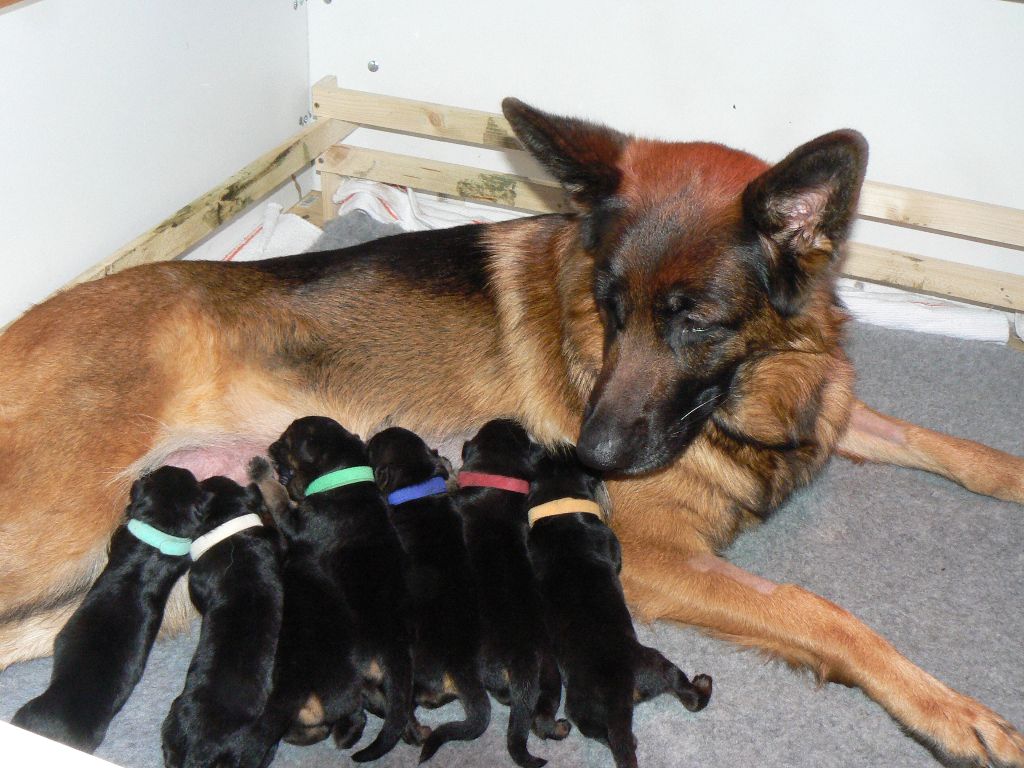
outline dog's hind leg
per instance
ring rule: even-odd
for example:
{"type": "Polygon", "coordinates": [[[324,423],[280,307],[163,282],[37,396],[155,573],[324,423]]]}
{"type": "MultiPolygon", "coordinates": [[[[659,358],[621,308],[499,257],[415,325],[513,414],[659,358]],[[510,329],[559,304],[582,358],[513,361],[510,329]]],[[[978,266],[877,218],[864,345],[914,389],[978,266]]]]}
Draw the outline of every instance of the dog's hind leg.
{"type": "Polygon", "coordinates": [[[841,438],[837,451],[840,455],[853,460],[889,463],[905,467],[926,470],[943,476],[974,492],[1024,504],[1024,458],[1005,453],[976,442],[948,435],[881,414],[856,400],[853,407],[848,428],[841,438]]]}
{"type": "Polygon", "coordinates": [[[705,708],[710,698],[712,690],[712,678],[704,674],[698,674],[691,680],[674,664],[656,649],[644,646],[637,646],[637,670],[634,682],[634,700],[642,703],[667,692],[672,692],[688,710],[695,712],[705,708]]]}
{"type": "Polygon", "coordinates": [[[709,553],[685,555],[669,551],[639,530],[621,531],[624,560],[622,581],[628,600],[644,620],[672,619],[703,628],[711,633],[780,658],[795,666],[807,666],[821,679],[859,687],[936,755],[956,766],[1024,768],[1024,737],[1001,717],[978,702],[946,686],[905,658],[888,642],[844,609],[796,585],[777,585],[746,572],[709,553]]]}

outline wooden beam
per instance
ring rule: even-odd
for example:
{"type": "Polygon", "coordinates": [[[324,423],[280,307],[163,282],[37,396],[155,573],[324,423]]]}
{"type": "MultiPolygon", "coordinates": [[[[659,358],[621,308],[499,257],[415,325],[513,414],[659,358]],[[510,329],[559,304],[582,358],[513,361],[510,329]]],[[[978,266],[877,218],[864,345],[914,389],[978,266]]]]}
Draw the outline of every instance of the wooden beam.
{"type": "Polygon", "coordinates": [[[314,115],[339,119],[369,127],[499,149],[524,149],[503,116],[492,113],[339,88],[335,76],[324,78],[314,85],[312,91],[314,115]]]}
{"type": "Polygon", "coordinates": [[[1017,312],[1024,312],[1024,276],[916,255],[865,244],[852,242],[847,245],[847,252],[842,272],[846,276],[901,288],[914,292],[930,294],[1017,312]]]}
{"type": "MultiPolygon", "coordinates": [[[[339,88],[335,77],[326,77],[313,86],[314,113],[318,115],[353,122],[367,127],[499,149],[522,149],[506,120],[498,114],[339,88]]],[[[1024,249],[1024,211],[1016,209],[876,182],[866,181],[861,196],[859,215],[867,219],[1020,249],[1024,249]]]]}
{"type": "Polygon", "coordinates": [[[866,181],[861,194],[858,214],[866,219],[1019,249],[1024,249],[1024,211],[1008,207],[995,205],[898,186],[866,181]]]}
{"type": "Polygon", "coordinates": [[[532,212],[569,212],[571,207],[562,188],[555,181],[487,171],[472,167],[426,160],[388,152],[339,145],[327,150],[316,165],[322,173],[357,177],[385,183],[396,184],[426,191],[532,212]]]}
{"type": "Polygon", "coordinates": [[[112,255],[81,274],[61,289],[144,263],[173,259],[287,180],[310,165],[323,151],[355,130],[356,126],[333,120],[317,120],[288,140],[261,156],[215,188],[180,209],[168,219],[124,246],[112,255]]]}

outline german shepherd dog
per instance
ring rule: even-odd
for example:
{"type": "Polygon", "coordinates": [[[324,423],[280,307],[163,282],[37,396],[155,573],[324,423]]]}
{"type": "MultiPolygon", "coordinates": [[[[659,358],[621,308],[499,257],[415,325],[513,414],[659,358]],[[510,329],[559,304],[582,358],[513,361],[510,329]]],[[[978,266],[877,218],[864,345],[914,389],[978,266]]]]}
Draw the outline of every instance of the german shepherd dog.
{"type": "MultiPolygon", "coordinates": [[[[356,763],[379,759],[396,745],[400,737],[419,744],[430,734],[430,729],[417,723],[414,716],[412,654],[413,632],[407,586],[406,556],[389,518],[385,499],[374,481],[365,443],[331,418],[320,416],[305,416],[295,420],[268,449],[281,480],[296,508],[280,522],[293,556],[296,549],[319,548],[321,569],[347,605],[351,631],[351,662],[362,684],[362,704],[385,721],[372,743],[350,755],[356,763]]],[[[349,747],[361,736],[365,720],[361,710],[354,711],[340,672],[350,659],[331,656],[311,660],[301,674],[308,676],[323,722],[331,726],[338,747],[349,747]],[[317,679],[324,665],[336,665],[334,670],[317,679]]],[[[307,642],[300,652],[330,651],[328,641],[307,642]]],[[[288,625],[289,633],[308,631],[308,626],[288,625]]],[[[307,614],[316,608],[308,602],[300,608],[307,614]]],[[[300,715],[300,725],[315,725],[300,715]]]]}
{"type": "Polygon", "coordinates": [[[566,687],[566,714],[585,736],[598,740],[610,748],[617,768],[637,768],[636,739],[632,731],[634,705],[671,691],[689,711],[699,711],[709,703],[713,683],[710,675],[698,674],[692,680],[657,650],[639,643],[620,583],[621,547],[605,520],[608,514],[606,489],[598,476],[583,467],[570,444],[550,448],[537,463],[528,499],[530,524],[528,540],[529,552],[543,598],[546,618],[566,687]]]}
{"type": "Polygon", "coordinates": [[[161,728],[164,768],[187,768],[219,765],[256,768],[269,764],[275,754],[277,741],[258,738],[264,731],[262,722],[272,689],[283,607],[284,591],[281,578],[281,544],[277,530],[263,525],[264,500],[256,485],[244,487],[224,476],[213,476],[202,481],[201,487],[208,497],[196,539],[192,545],[188,585],[192,602],[203,617],[199,640],[189,666],[182,691],[174,700],[161,728]]]}
{"type": "Polygon", "coordinates": [[[408,586],[415,633],[412,649],[415,702],[432,709],[458,698],[466,719],[439,724],[421,746],[420,764],[431,758],[448,740],[472,741],[484,733],[490,721],[491,707],[479,670],[481,635],[477,593],[464,540],[462,522],[447,491],[450,464],[413,432],[401,427],[389,427],[371,437],[366,446],[378,485],[388,498],[390,518],[407,555],[408,586]]]}
{"type": "Polygon", "coordinates": [[[363,435],[391,417],[437,445],[463,440],[490,418],[514,415],[541,441],[570,440],[585,463],[616,477],[609,484],[623,556],[622,586],[639,618],[683,621],[812,669],[823,678],[860,687],[917,738],[957,764],[1024,766],[1024,738],[998,714],[926,674],[848,612],[796,585],[771,583],[734,567],[716,555],[746,527],[766,519],[794,490],[811,481],[833,454],[936,471],[978,492],[1024,502],[1024,460],[881,415],[856,401],[834,281],[864,175],[867,145],[857,132],[845,129],[813,139],[774,165],[714,143],[672,143],[635,138],[584,120],[554,116],[508,98],[503,109],[521,141],[567,187],[579,212],[396,236],[342,250],[246,263],[160,263],[132,269],[65,291],[27,312],[0,337],[0,515],[0,664],[44,654],[100,569],[132,477],[169,462],[206,476],[232,470],[244,481],[244,465],[299,415],[326,413],[363,435]]]}
{"type": "Polygon", "coordinates": [[[142,675],[163,616],[164,606],[176,582],[190,568],[189,547],[208,497],[190,471],[175,467],[162,467],[132,483],[125,524],[116,529],[111,539],[107,564],[72,617],[56,636],[54,666],[47,690],[21,707],[13,717],[12,723],[91,754],[102,742],[111,722],[127,700],[142,675]]]}
{"type": "Polygon", "coordinates": [[[483,425],[473,438],[463,445],[456,504],[463,521],[464,537],[478,588],[482,637],[481,669],[484,682],[491,694],[510,708],[506,744],[510,757],[522,768],[540,768],[548,762],[528,752],[528,738],[531,728],[540,738],[562,740],[572,730],[568,720],[557,718],[563,684],[544,618],[542,601],[527,549],[527,517],[526,498],[536,462],[543,453],[543,447],[531,441],[525,429],[512,419],[494,419],[483,425]]]}

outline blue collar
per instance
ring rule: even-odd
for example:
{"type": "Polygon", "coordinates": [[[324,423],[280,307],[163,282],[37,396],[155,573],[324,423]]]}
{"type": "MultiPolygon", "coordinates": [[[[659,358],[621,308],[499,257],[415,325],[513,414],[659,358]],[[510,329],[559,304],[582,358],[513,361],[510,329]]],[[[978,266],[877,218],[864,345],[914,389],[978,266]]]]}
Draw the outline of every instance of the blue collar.
{"type": "Polygon", "coordinates": [[[424,482],[395,490],[387,495],[387,500],[390,505],[395,506],[411,501],[430,496],[442,494],[447,491],[446,480],[438,475],[424,482]]]}

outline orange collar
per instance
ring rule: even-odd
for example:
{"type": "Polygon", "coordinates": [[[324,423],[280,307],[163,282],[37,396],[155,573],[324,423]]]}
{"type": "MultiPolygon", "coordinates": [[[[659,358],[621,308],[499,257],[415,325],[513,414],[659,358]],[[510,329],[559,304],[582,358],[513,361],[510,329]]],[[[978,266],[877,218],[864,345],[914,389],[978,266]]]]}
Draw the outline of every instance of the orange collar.
{"type": "Polygon", "coordinates": [[[604,521],[604,514],[600,506],[592,500],[565,497],[534,506],[528,510],[528,520],[531,527],[541,518],[557,515],[579,513],[592,514],[604,521]]]}

